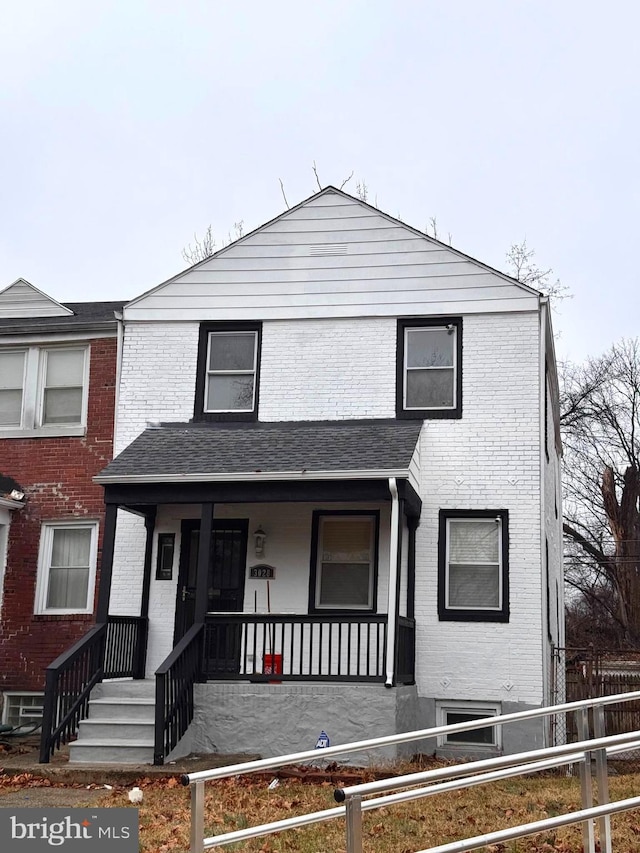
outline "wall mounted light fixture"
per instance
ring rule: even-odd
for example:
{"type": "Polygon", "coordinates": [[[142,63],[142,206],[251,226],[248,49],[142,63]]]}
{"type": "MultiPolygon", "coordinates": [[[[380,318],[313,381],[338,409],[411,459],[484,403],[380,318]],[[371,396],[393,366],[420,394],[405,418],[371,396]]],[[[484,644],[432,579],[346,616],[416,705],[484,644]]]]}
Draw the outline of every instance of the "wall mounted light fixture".
{"type": "Polygon", "coordinates": [[[264,530],[260,524],[257,528],[253,534],[255,542],[255,556],[263,556],[264,552],[265,544],[267,536],[264,530]]]}

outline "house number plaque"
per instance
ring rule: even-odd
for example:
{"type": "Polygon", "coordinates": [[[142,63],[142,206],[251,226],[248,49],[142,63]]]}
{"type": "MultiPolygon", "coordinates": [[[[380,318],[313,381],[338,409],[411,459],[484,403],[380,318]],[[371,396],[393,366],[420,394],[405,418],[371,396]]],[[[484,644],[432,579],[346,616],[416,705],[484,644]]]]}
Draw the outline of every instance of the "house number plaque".
{"type": "Polygon", "coordinates": [[[249,577],[252,579],[275,579],[275,567],[262,564],[251,567],[249,577]]]}

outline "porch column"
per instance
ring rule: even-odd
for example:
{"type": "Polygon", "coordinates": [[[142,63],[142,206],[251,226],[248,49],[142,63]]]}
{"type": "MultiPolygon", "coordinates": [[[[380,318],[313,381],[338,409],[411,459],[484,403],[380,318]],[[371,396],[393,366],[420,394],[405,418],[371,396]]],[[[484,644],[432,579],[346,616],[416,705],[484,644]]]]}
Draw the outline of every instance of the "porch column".
{"type": "Polygon", "coordinates": [[[194,623],[204,623],[206,614],[208,595],[207,588],[212,536],[214,504],[211,502],[201,504],[201,518],[199,538],[194,617],[194,623]]]}
{"type": "Polygon", "coordinates": [[[111,587],[116,528],[118,506],[115,504],[107,504],[105,513],[99,587],[96,611],[96,623],[103,623],[107,622],[111,587]]]}
{"type": "Polygon", "coordinates": [[[407,617],[411,619],[415,619],[415,567],[416,545],[416,533],[419,522],[419,517],[407,516],[408,532],[407,577],[407,617]]]}
{"type": "Polygon", "coordinates": [[[402,517],[396,479],[389,477],[389,488],[392,500],[390,526],[389,573],[387,619],[386,679],[385,686],[391,688],[395,683],[395,669],[399,604],[400,571],[401,565],[402,517]]]}
{"type": "Polygon", "coordinates": [[[155,507],[145,514],[144,522],[146,531],[146,536],[143,577],[143,584],[141,604],[141,616],[147,619],[149,611],[150,585],[151,580],[152,566],[153,534],[154,534],[157,511],[157,507],[155,507]]]}

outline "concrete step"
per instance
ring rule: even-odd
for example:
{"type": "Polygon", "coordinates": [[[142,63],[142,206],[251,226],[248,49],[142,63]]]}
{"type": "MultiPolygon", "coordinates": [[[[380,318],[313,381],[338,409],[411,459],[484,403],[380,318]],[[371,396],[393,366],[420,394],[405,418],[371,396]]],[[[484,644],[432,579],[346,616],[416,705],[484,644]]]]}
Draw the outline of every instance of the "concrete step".
{"type": "Polygon", "coordinates": [[[78,739],[82,741],[99,742],[107,744],[115,740],[121,742],[129,742],[135,745],[148,742],[150,740],[153,744],[154,732],[154,721],[134,721],[126,719],[112,720],[97,719],[91,717],[81,721],[79,726],[78,739]]]}
{"type": "Polygon", "coordinates": [[[92,698],[116,698],[120,699],[139,698],[155,699],[155,680],[151,679],[141,679],[139,680],[105,681],[96,686],[92,692],[92,698]]]}
{"type": "Polygon", "coordinates": [[[132,721],[153,721],[155,713],[155,703],[153,699],[136,697],[130,698],[106,697],[102,698],[91,698],[89,704],[89,715],[91,719],[104,721],[111,720],[117,721],[125,718],[132,721]]]}
{"type": "Polygon", "coordinates": [[[112,740],[107,744],[90,740],[78,740],[70,744],[69,758],[70,762],[77,763],[135,764],[153,764],[153,741],[146,743],[134,744],[130,741],[122,741],[112,740]]]}

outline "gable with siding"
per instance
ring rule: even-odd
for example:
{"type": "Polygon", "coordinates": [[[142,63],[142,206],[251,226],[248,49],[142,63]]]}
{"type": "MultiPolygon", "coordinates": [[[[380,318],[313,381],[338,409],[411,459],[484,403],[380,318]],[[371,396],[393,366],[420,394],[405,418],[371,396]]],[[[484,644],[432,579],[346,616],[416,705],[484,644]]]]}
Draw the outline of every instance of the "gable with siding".
{"type": "Polygon", "coordinates": [[[74,313],[23,279],[19,279],[0,292],[0,319],[7,318],[28,318],[72,316],[74,313]]]}
{"type": "Polygon", "coordinates": [[[539,293],[427,236],[342,191],[329,187],[210,257],[131,302],[125,310],[125,320],[213,320],[278,319],[435,314],[452,314],[537,310],[539,293]]]}

